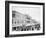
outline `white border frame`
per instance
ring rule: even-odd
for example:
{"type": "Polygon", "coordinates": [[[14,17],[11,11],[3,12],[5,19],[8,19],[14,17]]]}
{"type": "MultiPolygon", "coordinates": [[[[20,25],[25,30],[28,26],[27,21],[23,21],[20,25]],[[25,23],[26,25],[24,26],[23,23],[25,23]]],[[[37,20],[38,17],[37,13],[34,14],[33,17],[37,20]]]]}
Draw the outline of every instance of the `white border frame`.
{"type": "MultiPolygon", "coordinates": [[[[33,7],[40,7],[41,9],[41,17],[42,21],[41,19],[41,25],[43,22],[43,16],[42,18],[43,14],[43,6],[41,5],[30,5],[18,4],[11,4],[13,3],[9,4],[9,31],[10,35],[22,34],[30,34],[34,33],[34,32],[34,31],[22,31],[24,32],[18,31],[19,32],[16,31],[12,32],[12,16],[11,18],[12,14],[12,6],[22,6],[33,7]]],[[[43,28],[41,28],[41,31],[39,31],[35,32],[35,33],[43,33],[43,28]]],[[[44,25],[40,26],[43,27],[43,26],[44,25]]]]}

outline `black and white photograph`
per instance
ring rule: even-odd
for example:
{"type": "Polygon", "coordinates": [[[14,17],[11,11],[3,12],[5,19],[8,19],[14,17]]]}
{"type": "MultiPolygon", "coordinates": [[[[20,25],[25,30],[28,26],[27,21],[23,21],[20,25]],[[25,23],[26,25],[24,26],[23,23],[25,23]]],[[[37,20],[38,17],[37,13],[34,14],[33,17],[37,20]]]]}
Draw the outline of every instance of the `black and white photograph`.
{"type": "Polygon", "coordinates": [[[40,12],[40,7],[28,7],[24,6],[26,7],[22,6],[13,6],[12,9],[12,31],[31,31],[36,30],[40,30],[40,24],[43,25],[40,23],[41,19],[40,15],[41,17],[40,12]]]}
{"type": "Polygon", "coordinates": [[[21,34],[19,35],[26,34],[40,34],[38,35],[43,34],[44,30],[43,32],[44,28],[43,29],[44,26],[43,21],[44,23],[43,19],[44,21],[43,16],[43,7],[44,3],[42,3],[38,4],[40,3],[36,4],[38,3],[33,4],[35,3],[31,4],[33,3],[28,4],[30,3],[26,4],[26,2],[23,2],[23,4],[16,2],[18,3],[13,2],[15,3],[12,2],[10,3],[9,4],[9,35],[17,35],[21,34]],[[25,3],[25,4],[24,5],[24,3],[25,3]]]}

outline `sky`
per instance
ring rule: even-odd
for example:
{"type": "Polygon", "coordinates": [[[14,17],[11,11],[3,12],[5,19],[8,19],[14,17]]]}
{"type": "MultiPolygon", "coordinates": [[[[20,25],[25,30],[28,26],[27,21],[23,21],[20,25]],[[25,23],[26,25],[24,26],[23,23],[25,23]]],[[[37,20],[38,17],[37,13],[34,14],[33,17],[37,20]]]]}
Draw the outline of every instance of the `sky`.
{"type": "Polygon", "coordinates": [[[36,19],[34,20],[39,21],[41,20],[41,8],[39,7],[23,7],[19,6],[21,7],[17,6],[18,7],[13,6],[12,10],[18,11],[19,13],[26,14],[32,17],[32,19],[36,19]]]}

